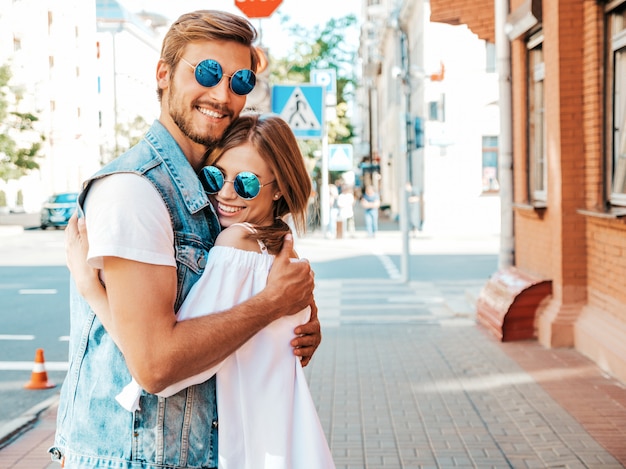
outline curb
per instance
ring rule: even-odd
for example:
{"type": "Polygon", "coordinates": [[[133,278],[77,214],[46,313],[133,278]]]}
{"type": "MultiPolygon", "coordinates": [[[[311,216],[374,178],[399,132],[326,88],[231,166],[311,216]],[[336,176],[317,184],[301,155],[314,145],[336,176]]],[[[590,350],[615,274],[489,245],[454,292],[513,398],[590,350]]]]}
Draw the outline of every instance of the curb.
{"type": "Polygon", "coordinates": [[[32,428],[38,420],[41,414],[49,408],[58,403],[59,399],[59,395],[54,395],[29,409],[20,416],[0,426],[0,449],[4,448],[17,438],[32,428]]]}

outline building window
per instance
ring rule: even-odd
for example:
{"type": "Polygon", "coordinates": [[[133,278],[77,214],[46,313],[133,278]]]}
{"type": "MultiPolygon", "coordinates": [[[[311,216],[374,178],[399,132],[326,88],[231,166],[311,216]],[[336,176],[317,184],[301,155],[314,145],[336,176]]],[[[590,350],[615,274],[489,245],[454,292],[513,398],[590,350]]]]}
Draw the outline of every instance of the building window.
{"type": "Polygon", "coordinates": [[[428,104],[428,120],[433,121],[445,122],[445,94],[442,94],[437,101],[430,101],[428,104]]]}
{"type": "Polygon", "coordinates": [[[529,172],[528,176],[530,200],[531,204],[540,203],[545,203],[547,199],[546,129],[545,112],[544,82],[545,72],[544,60],[542,47],[543,43],[543,33],[533,35],[527,42],[528,52],[527,82],[528,90],[528,107],[527,111],[528,121],[528,164],[529,172]]]}
{"type": "Polygon", "coordinates": [[[608,59],[607,78],[607,123],[613,131],[608,133],[609,163],[611,187],[610,202],[615,205],[626,205],[626,2],[622,2],[620,6],[609,12],[607,20],[608,34],[607,46],[609,50],[607,54],[608,59]]]}
{"type": "Polygon", "coordinates": [[[482,136],[482,189],[483,193],[495,193],[499,192],[498,169],[498,136],[482,136]]]}

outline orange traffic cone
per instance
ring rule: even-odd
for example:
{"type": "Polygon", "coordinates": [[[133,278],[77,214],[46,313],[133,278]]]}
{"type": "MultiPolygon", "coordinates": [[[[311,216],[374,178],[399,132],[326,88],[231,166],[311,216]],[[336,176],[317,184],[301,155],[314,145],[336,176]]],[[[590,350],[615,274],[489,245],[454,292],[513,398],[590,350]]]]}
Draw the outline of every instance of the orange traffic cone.
{"type": "Polygon", "coordinates": [[[24,385],[24,388],[29,389],[36,390],[47,389],[55,387],[56,385],[48,380],[47,371],[46,373],[44,362],[44,353],[43,349],[37,349],[33,368],[30,381],[24,385]]]}

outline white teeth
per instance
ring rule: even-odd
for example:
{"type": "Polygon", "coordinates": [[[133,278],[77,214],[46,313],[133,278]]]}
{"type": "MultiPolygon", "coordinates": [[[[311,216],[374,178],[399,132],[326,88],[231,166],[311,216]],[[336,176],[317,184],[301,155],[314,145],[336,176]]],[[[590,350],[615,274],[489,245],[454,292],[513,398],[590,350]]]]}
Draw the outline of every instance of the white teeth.
{"type": "Polygon", "coordinates": [[[205,115],[216,118],[222,118],[223,116],[224,115],[211,110],[199,107],[197,107],[198,110],[205,115]]]}
{"type": "Polygon", "coordinates": [[[228,213],[235,213],[243,209],[239,207],[226,206],[221,204],[218,204],[218,206],[219,210],[228,213]]]}

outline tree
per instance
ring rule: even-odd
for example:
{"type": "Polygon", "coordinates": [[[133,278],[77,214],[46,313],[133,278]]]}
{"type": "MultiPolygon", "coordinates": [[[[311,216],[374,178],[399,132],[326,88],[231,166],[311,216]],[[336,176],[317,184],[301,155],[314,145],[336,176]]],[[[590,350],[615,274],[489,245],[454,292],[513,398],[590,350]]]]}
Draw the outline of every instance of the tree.
{"type": "Polygon", "coordinates": [[[20,88],[12,88],[9,84],[12,74],[7,64],[0,66],[0,179],[7,181],[11,179],[17,179],[34,169],[38,169],[39,165],[36,160],[41,156],[40,153],[44,136],[37,132],[34,124],[40,119],[30,112],[18,112],[21,99],[20,88]]]}
{"type": "Polygon", "coordinates": [[[114,143],[101,149],[102,158],[100,164],[106,164],[122,154],[140,141],[150,126],[143,117],[137,115],[133,120],[126,122],[118,123],[115,127],[114,143]]]}
{"type": "MultiPolygon", "coordinates": [[[[337,92],[336,117],[327,123],[329,144],[340,143],[351,143],[354,136],[354,130],[348,115],[348,102],[354,99],[354,92],[356,85],[354,66],[357,54],[357,48],[345,40],[349,29],[356,26],[357,18],[353,14],[341,18],[329,20],[324,26],[309,30],[299,25],[288,26],[289,17],[281,16],[281,22],[294,40],[293,51],[281,58],[271,57],[270,83],[303,83],[310,82],[311,69],[335,69],[337,77],[337,92]]],[[[321,140],[298,140],[299,145],[310,171],[317,192],[321,186],[321,167],[319,158],[322,144],[321,140]]],[[[320,217],[319,193],[316,193],[314,205],[309,212],[309,222],[312,227],[319,227],[320,217]]],[[[335,180],[341,173],[330,174],[335,180]]]]}
{"type": "MultiPolygon", "coordinates": [[[[271,66],[270,83],[301,83],[310,82],[311,69],[326,68],[335,69],[337,76],[337,95],[336,118],[329,122],[329,143],[350,143],[354,135],[354,129],[347,115],[349,101],[354,98],[354,91],[356,84],[356,78],[354,74],[354,65],[357,53],[356,47],[345,41],[346,32],[357,24],[357,19],[355,15],[348,15],[344,17],[330,19],[323,27],[317,26],[309,30],[299,25],[288,25],[289,17],[285,16],[281,17],[281,21],[290,35],[295,38],[294,48],[287,56],[280,58],[271,58],[271,66]]],[[[310,154],[319,148],[320,144],[312,142],[301,146],[310,150],[310,154]]]]}

